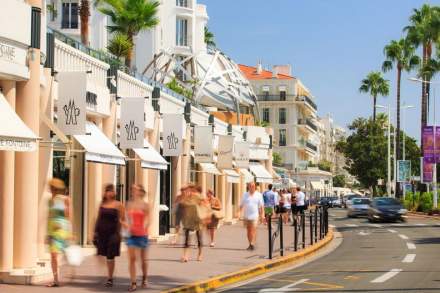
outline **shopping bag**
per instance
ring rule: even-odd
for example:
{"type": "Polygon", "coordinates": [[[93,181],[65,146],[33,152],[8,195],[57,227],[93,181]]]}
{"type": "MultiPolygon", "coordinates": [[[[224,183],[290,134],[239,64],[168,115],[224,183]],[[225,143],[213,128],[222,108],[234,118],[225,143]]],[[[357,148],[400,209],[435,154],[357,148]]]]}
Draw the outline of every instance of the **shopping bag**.
{"type": "Polygon", "coordinates": [[[80,266],[84,258],[81,247],[77,245],[69,245],[65,250],[66,259],[68,264],[72,266],[80,266]]]}

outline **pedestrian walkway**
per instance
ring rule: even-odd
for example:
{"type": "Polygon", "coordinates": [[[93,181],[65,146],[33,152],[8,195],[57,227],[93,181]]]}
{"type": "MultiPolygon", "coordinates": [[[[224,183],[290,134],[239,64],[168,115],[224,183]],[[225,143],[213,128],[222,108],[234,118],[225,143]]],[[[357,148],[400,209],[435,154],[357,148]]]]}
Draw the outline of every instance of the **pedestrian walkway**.
{"type": "MultiPolygon", "coordinates": [[[[217,275],[239,270],[245,267],[257,264],[267,260],[268,252],[268,240],[267,227],[261,224],[258,228],[256,251],[246,251],[248,245],[245,230],[241,222],[234,225],[220,227],[217,234],[216,244],[214,248],[204,246],[204,258],[202,262],[196,261],[197,251],[196,247],[191,251],[192,257],[188,263],[179,262],[182,252],[182,237],[180,237],[177,245],[163,244],[152,244],[149,253],[149,292],[158,292],[176,287],[199,280],[203,280],[217,275]]],[[[62,288],[51,288],[49,292],[61,292],[65,293],[76,292],[126,292],[129,284],[128,262],[126,252],[116,259],[115,283],[114,287],[110,289],[103,286],[105,279],[105,264],[100,264],[94,256],[88,257],[81,267],[76,270],[74,280],[67,277],[71,275],[70,268],[64,267],[61,272],[65,281],[62,288]]],[[[43,286],[32,286],[0,285],[0,292],[5,293],[47,292],[49,289],[43,286]]],[[[284,226],[284,245],[287,250],[285,255],[293,253],[293,226],[284,226]]],[[[275,243],[275,249],[274,256],[278,256],[279,238],[275,243]]],[[[306,241],[308,247],[310,244],[308,226],[306,229],[306,241]]],[[[208,235],[204,234],[204,244],[209,245],[208,235]]],[[[273,224],[274,231],[277,225],[273,224]]],[[[300,249],[300,243],[297,248],[300,249]]]]}

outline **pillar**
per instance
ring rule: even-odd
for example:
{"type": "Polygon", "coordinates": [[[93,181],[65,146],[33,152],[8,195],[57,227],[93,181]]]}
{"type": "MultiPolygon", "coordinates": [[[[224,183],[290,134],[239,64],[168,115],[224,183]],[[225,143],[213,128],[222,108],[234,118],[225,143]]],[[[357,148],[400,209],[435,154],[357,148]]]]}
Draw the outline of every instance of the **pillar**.
{"type": "MultiPolygon", "coordinates": [[[[159,235],[159,217],[160,195],[160,179],[161,171],[154,170],[150,170],[147,172],[148,180],[147,190],[148,192],[148,200],[150,205],[151,211],[150,235],[154,237],[159,235]]],[[[153,130],[148,134],[148,138],[149,142],[156,150],[160,150],[160,146],[159,142],[160,138],[160,116],[156,111],[155,113],[153,130]]]]}
{"type": "Polygon", "coordinates": [[[206,176],[207,174],[201,170],[200,166],[200,164],[198,169],[199,169],[197,173],[197,185],[201,187],[202,189],[202,194],[203,196],[206,195],[207,189],[207,180],[206,176]]]}
{"type": "MultiPolygon", "coordinates": [[[[14,220],[14,171],[15,155],[13,151],[0,151],[0,230],[0,272],[5,271],[10,271],[13,267],[13,242],[14,220]]],[[[2,87],[4,96],[12,108],[15,109],[16,92],[15,87],[16,86],[14,81],[1,81],[0,86],[2,87]]]]}
{"type": "Polygon", "coordinates": [[[236,218],[239,211],[239,207],[241,200],[241,193],[240,195],[241,189],[240,191],[241,183],[241,178],[239,183],[233,183],[236,184],[234,189],[233,187],[233,189],[235,202],[233,203],[234,207],[233,212],[233,218],[236,218]]]}
{"type": "Polygon", "coordinates": [[[229,183],[227,180],[226,176],[222,176],[224,181],[225,192],[225,202],[226,200],[225,207],[225,220],[228,221],[232,221],[233,216],[232,197],[232,183],[229,183]]]}
{"type": "Polygon", "coordinates": [[[95,223],[100,204],[101,203],[103,190],[102,177],[103,164],[98,163],[86,162],[87,170],[87,193],[86,197],[87,205],[87,210],[85,213],[87,216],[87,239],[86,243],[90,244],[93,240],[95,223]]]}
{"type": "MultiPolygon", "coordinates": [[[[14,215],[14,249],[13,254],[14,264],[14,268],[31,268],[36,265],[37,255],[38,199],[38,192],[39,154],[37,145],[36,151],[30,152],[17,152],[15,155],[15,192],[14,215]]],[[[39,135],[40,81],[40,50],[31,48],[32,52],[29,56],[28,61],[30,76],[29,81],[17,82],[16,91],[16,112],[30,129],[37,135],[39,135]]],[[[28,3],[33,6],[42,8],[42,0],[27,0],[28,3]]],[[[45,36],[42,36],[42,43],[45,43],[45,36]]]]}
{"type": "Polygon", "coordinates": [[[190,179],[189,175],[190,169],[190,161],[191,141],[191,129],[190,124],[187,124],[186,129],[186,138],[183,142],[183,148],[182,169],[182,185],[186,185],[189,183],[190,179]]]}
{"type": "MultiPolygon", "coordinates": [[[[115,142],[114,139],[115,135],[116,123],[116,102],[114,99],[111,101],[110,110],[110,116],[103,119],[102,128],[104,134],[113,142],[115,142]]],[[[116,166],[114,165],[105,164],[102,168],[102,179],[105,184],[110,183],[115,184],[116,176],[116,166]]]]}

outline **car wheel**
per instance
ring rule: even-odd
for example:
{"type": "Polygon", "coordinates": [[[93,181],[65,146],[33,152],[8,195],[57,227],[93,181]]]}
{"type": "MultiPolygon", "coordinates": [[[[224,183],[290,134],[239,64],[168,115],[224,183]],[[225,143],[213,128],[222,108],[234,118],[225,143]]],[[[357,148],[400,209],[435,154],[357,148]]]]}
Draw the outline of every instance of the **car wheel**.
{"type": "Polygon", "coordinates": [[[373,223],[374,222],[372,218],[368,217],[368,222],[373,223]]]}

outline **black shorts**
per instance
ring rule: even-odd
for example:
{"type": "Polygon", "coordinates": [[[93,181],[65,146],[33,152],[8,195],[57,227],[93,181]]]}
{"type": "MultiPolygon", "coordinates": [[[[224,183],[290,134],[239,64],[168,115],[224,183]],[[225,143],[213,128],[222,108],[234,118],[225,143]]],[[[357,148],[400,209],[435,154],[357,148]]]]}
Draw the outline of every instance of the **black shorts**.
{"type": "Polygon", "coordinates": [[[304,212],[306,209],[306,207],[304,206],[296,206],[297,213],[301,213],[300,214],[304,213],[304,212]]]}

